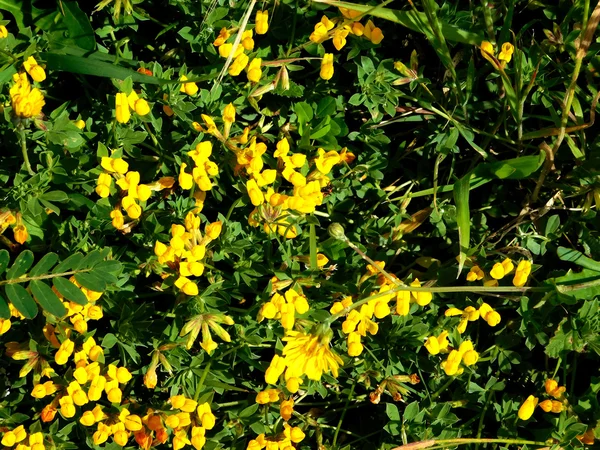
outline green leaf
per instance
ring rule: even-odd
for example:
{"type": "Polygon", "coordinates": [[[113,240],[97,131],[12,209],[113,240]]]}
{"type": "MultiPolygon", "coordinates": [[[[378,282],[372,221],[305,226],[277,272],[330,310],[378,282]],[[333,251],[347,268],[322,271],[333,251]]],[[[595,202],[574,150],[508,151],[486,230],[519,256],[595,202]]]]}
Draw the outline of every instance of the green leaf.
{"type": "Polygon", "coordinates": [[[6,300],[1,296],[0,297],[0,318],[3,319],[8,319],[12,316],[11,315],[10,309],[6,300]]]}
{"type": "MultiPolygon", "coordinates": [[[[328,4],[340,7],[347,8],[387,20],[401,25],[414,31],[422,33],[427,35],[432,33],[428,23],[427,16],[423,13],[415,10],[405,11],[400,11],[383,7],[374,7],[370,5],[365,5],[336,0],[315,0],[315,2],[328,4]]],[[[447,40],[473,45],[479,46],[484,39],[482,35],[462,29],[447,23],[441,22],[442,33],[447,40]]]]}
{"type": "Polygon", "coordinates": [[[81,10],[76,1],[63,1],[62,5],[64,13],[64,21],[69,32],[69,38],[74,40],[77,45],[85,50],[92,51],[96,49],[96,43],[93,29],[86,14],[81,10]]]}
{"type": "Polygon", "coordinates": [[[0,10],[4,10],[12,14],[19,29],[23,29],[32,24],[35,24],[43,30],[53,23],[53,17],[56,13],[56,9],[49,9],[41,10],[33,6],[30,0],[24,6],[24,2],[19,0],[0,0],[0,10]]]}
{"type": "Polygon", "coordinates": [[[314,224],[309,224],[309,234],[310,256],[310,266],[311,270],[318,270],[317,246],[316,229],[314,224]]]}
{"type": "Polygon", "coordinates": [[[6,269],[10,260],[10,256],[7,250],[3,249],[1,250],[0,251],[0,274],[2,274],[6,269]]]}
{"type": "Polygon", "coordinates": [[[548,280],[556,285],[557,291],[561,294],[563,294],[579,300],[590,300],[597,296],[600,296],[600,284],[589,285],[579,288],[578,285],[589,282],[600,281],[600,272],[587,269],[585,269],[578,273],[570,271],[565,275],[563,276],[548,280]]]}
{"type": "Polygon", "coordinates": [[[98,276],[91,273],[80,273],[75,275],[75,280],[82,286],[93,291],[99,292],[103,292],[106,288],[106,283],[100,278],[98,276]]]}
{"type": "Polygon", "coordinates": [[[55,274],[59,273],[63,273],[76,267],[77,267],[83,258],[82,254],[78,252],[71,255],[56,266],[52,272],[55,274]]]}
{"type": "Polygon", "coordinates": [[[457,215],[456,219],[458,227],[460,251],[459,256],[459,264],[457,278],[460,276],[466,257],[466,253],[470,244],[470,218],[469,201],[470,185],[469,181],[472,173],[469,173],[454,184],[453,194],[457,210],[457,215]]]}
{"type": "Polygon", "coordinates": [[[313,111],[311,107],[308,103],[304,102],[298,102],[295,106],[295,111],[298,117],[298,121],[303,124],[311,121],[313,117],[313,111]]]}
{"type": "Polygon", "coordinates": [[[58,297],[47,284],[39,280],[33,280],[29,286],[35,299],[44,310],[57,317],[62,317],[66,315],[67,311],[66,309],[58,297]]]}
{"type": "Polygon", "coordinates": [[[32,269],[29,274],[30,277],[34,277],[39,276],[45,274],[50,271],[50,270],[57,262],[59,258],[56,253],[49,253],[44,255],[32,269]]]}
{"type": "Polygon", "coordinates": [[[84,306],[88,304],[88,300],[84,293],[81,290],[81,289],[68,280],[61,277],[57,277],[52,280],[54,286],[61,295],[68,300],[84,306]]]}
{"type": "Polygon", "coordinates": [[[118,274],[122,271],[123,267],[119,261],[113,260],[107,260],[99,263],[94,267],[94,271],[100,271],[107,272],[113,274],[118,274]]]}
{"type": "Polygon", "coordinates": [[[123,80],[130,76],[134,82],[152,84],[161,84],[161,81],[155,77],[141,74],[133,70],[118,66],[110,63],[87,57],[59,54],[55,53],[45,52],[40,55],[46,62],[48,68],[52,70],[88,75],[112,78],[123,80]]]}
{"type": "Polygon", "coordinates": [[[392,403],[387,403],[386,406],[386,413],[390,420],[394,421],[398,421],[400,420],[400,416],[399,411],[397,406],[392,403]]]}
{"type": "Polygon", "coordinates": [[[12,279],[17,278],[25,274],[30,267],[33,263],[34,259],[33,253],[29,250],[25,250],[19,254],[15,260],[12,266],[7,273],[7,279],[12,279]]]}
{"type": "Polygon", "coordinates": [[[38,311],[37,305],[31,296],[24,287],[18,284],[9,284],[5,286],[5,291],[8,298],[19,312],[28,319],[33,319],[37,315],[38,311]]]}
{"type": "Polygon", "coordinates": [[[104,259],[104,255],[98,250],[94,250],[86,255],[79,263],[77,266],[74,266],[74,269],[79,270],[92,268],[93,267],[104,259]]]}
{"type": "Polygon", "coordinates": [[[545,153],[541,151],[536,155],[527,156],[500,161],[481,164],[473,171],[474,175],[492,178],[507,179],[523,179],[529,177],[539,169],[545,160],[545,153]]]}
{"type": "Polygon", "coordinates": [[[40,200],[41,199],[52,202],[66,202],[69,200],[69,196],[63,191],[55,190],[57,191],[50,191],[45,193],[40,196],[40,200]]]}
{"type": "Polygon", "coordinates": [[[558,257],[563,261],[571,262],[582,267],[598,272],[600,272],[600,263],[584,255],[579,251],[574,249],[570,249],[563,247],[558,247],[557,252],[558,257]]]}

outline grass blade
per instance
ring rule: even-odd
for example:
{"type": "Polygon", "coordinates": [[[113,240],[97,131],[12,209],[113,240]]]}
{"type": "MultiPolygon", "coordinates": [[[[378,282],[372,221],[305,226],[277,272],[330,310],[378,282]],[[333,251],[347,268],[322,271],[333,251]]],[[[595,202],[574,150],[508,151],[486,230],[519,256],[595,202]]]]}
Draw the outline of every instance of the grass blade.
{"type": "Polygon", "coordinates": [[[455,183],[453,191],[454,198],[457,210],[457,222],[458,226],[460,251],[459,256],[459,264],[457,278],[459,277],[466,259],[466,253],[469,248],[470,240],[470,215],[469,204],[470,182],[471,173],[470,172],[455,183]]]}

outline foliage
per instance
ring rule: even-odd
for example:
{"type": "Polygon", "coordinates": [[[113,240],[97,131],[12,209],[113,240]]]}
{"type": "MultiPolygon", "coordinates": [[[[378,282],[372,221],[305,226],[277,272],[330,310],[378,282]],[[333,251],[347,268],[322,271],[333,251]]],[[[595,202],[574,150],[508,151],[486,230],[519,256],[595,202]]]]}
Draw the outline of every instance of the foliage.
{"type": "Polygon", "coordinates": [[[600,140],[594,124],[598,98],[600,8],[589,1],[424,1],[357,4],[334,0],[306,2],[104,0],[97,5],[69,0],[55,3],[0,0],[0,104],[2,109],[0,171],[0,331],[1,443],[18,450],[137,447],[272,449],[436,448],[517,446],[571,448],[590,446],[600,436],[598,394],[600,263],[600,140]]]}

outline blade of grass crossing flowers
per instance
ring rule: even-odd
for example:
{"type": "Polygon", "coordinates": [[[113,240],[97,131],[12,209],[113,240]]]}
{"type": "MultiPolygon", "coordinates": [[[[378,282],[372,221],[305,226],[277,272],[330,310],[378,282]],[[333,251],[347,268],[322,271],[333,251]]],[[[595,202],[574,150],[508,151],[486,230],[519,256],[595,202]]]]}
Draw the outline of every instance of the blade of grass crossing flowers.
{"type": "Polygon", "coordinates": [[[311,223],[309,227],[310,238],[310,264],[311,270],[318,270],[317,255],[317,244],[316,231],[315,224],[311,223]]]}
{"type": "Polygon", "coordinates": [[[470,241],[470,215],[469,204],[470,182],[471,173],[470,172],[454,184],[453,194],[457,210],[457,222],[459,234],[459,244],[460,248],[459,257],[459,264],[457,278],[459,277],[466,259],[466,253],[469,247],[470,241]]]}
{"type": "MultiPolygon", "coordinates": [[[[374,8],[369,5],[363,5],[344,1],[332,0],[313,0],[317,3],[322,3],[350,9],[361,12],[368,12],[372,16],[384,19],[404,26],[414,31],[425,34],[432,32],[424,26],[427,22],[427,18],[424,13],[416,11],[400,11],[388,8],[380,7],[374,8]]],[[[441,22],[442,31],[446,39],[455,42],[459,42],[471,45],[475,45],[479,46],[484,39],[482,35],[470,31],[464,30],[448,23],[441,22]]]]}

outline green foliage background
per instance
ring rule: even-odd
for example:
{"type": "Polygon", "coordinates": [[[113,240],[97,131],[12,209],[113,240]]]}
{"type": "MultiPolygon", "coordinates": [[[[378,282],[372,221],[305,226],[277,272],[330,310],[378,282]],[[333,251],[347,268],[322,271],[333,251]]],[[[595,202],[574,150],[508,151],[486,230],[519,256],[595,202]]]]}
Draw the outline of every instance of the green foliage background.
{"type": "MultiPolygon", "coordinates": [[[[270,431],[279,416],[276,408],[258,408],[254,393],[265,388],[264,371],[284,336],[278,323],[256,321],[260,307],[271,297],[272,277],[300,282],[312,306],[300,325],[324,320],[332,303],[344,294],[364,298],[374,289],[374,280],[358,285],[366,264],[358,253],[326,233],[330,223],[341,223],[350,241],[401,279],[417,277],[439,287],[466,286],[464,264],[476,259],[485,272],[505,257],[533,260],[532,291],[484,294],[468,292],[436,293],[429,307],[406,317],[392,315],[380,321],[380,333],[364,341],[366,350],[359,358],[349,358],[339,324],[334,327],[334,346],[346,362],[338,378],[308,383],[295,409],[308,437],[298,448],[390,448],[425,439],[504,438],[495,448],[508,448],[511,438],[576,448],[589,426],[600,438],[598,401],[600,240],[600,142],[594,122],[598,96],[599,44],[596,31],[598,7],[589,1],[421,1],[360,5],[386,36],[379,46],[353,36],[339,53],[328,42],[316,46],[307,39],[322,15],[339,16],[338,9],[323,2],[282,1],[254,6],[271,12],[269,33],[255,37],[255,56],[280,64],[265,65],[259,87],[275,81],[281,64],[286,64],[291,85],[257,96],[245,77],[218,76],[225,61],[212,44],[221,27],[238,27],[249,2],[160,0],[133,1],[132,13],[115,16],[114,3],[93,14],[93,4],[71,1],[34,3],[0,0],[1,21],[12,33],[0,42],[0,100],[4,105],[4,120],[0,126],[0,207],[21,212],[31,238],[20,248],[6,231],[3,243],[17,259],[35,255],[36,262],[54,252],[63,260],[74,254],[103,256],[92,264],[74,263],[69,271],[119,261],[100,276],[104,316],[93,331],[109,359],[127,365],[136,377],[127,394],[136,403],[156,408],[177,392],[211,402],[219,423],[209,435],[207,448],[244,448],[256,434],[270,431]],[[188,299],[162,281],[153,248],[155,240],[168,241],[171,223],[181,223],[195,201],[178,188],[149,200],[140,223],[127,235],[113,229],[109,216],[113,203],[94,194],[100,158],[116,148],[146,182],[178,174],[187,151],[210,136],[199,135],[192,125],[203,113],[218,119],[229,102],[237,108],[236,134],[251,125],[271,151],[284,134],[297,151],[314,156],[317,148],[351,150],[357,159],[336,169],[323,206],[299,223],[300,236],[288,241],[247,225],[251,206],[243,178],[234,173],[235,157],[216,143],[212,157],[222,170],[201,214],[210,223],[221,219],[225,225],[196,298],[188,299]],[[458,378],[448,377],[423,346],[424,338],[456,326],[456,319],[444,317],[446,307],[475,305],[483,299],[502,314],[502,323],[493,329],[477,321],[467,331],[482,359],[458,378]],[[27,130],[27,151],[36,175],[26,171],[7,95],[11,77],[32,53],[47,67],[45,118],[27,130]],[[223,313],[233,317],[232,343],[221,343],[211,358],[200,347],[160,347],[184,341],[179,336],[184,323],[198,313],[223,313]],[[567,387],[568,408],[560,414],[537,413],[529,423],[517,420],[517,408],[529,394],[542,395],[544,379],[554,377],[567,387]],[[120,126],[114,119],[114,94],[136,88],[151,102],[152,113],[120,126]],[[514,57],[501,74],[479,52],[483,40],[515,45],[514,57]],[[417,374],[422,383],[401,385],[402,399],[396,402],[388,390],[375,405],[368,400],[372,391],[395,376],[417,374]],[[159,387],[150,391],[141,383],[154,351],[160,351],[159,387]],[[319,79],[320,58],[325,51],[335,53],[335,74],[329,82],[319,79]],[[194,98],[178,92],[181,73],[198,82],[200,92],[194,98]],[[316,249],[330,260],[325,270],[315,270],[297,258],[314,256],[316,249]],[[406,221],[420,210],[419,227],[406,233],[406,221]],[[87,123],[82,131],[72,123],[79,117],[87,123]],[[140,66],[150,69],[152,77],[135,72],[140,66]],[[175,113],[171,118],[161,110],[167,103],[175,113]]],[[[0,426],[10,428],[24,422],[49,433],[56,448],[93,446],[86,428],[59,418],[50,426],[37,421],[41,405],[29,396],[32,382],[18,376],[22,364],[2,355],[0,426]]],[[[61,314],[34,297],[48,313],[15,324],[1,340],[40,343],[47,314],[61,314]]],[[[28,268],[6,279],[37,276],[28,268]]],[[[0,267],[9,267],[8,252],[1,252],[0,267]]],[[[455,330],[450,340],[461,342],[455,330]]]]}

